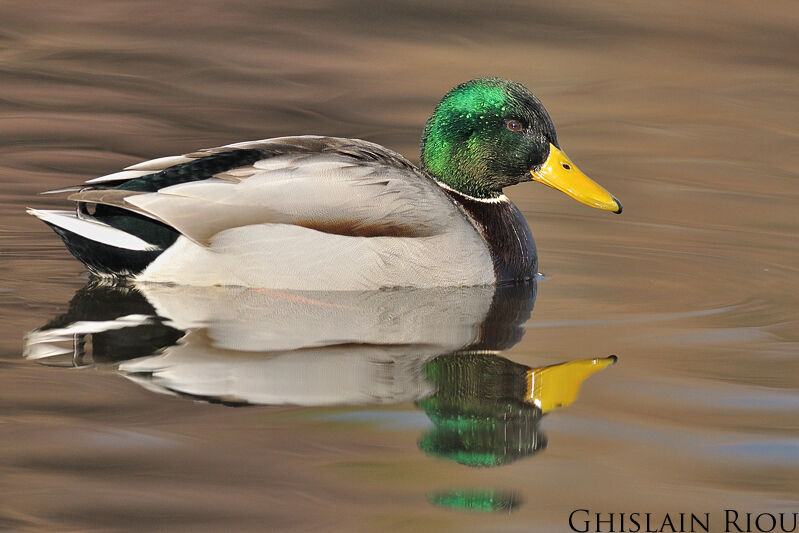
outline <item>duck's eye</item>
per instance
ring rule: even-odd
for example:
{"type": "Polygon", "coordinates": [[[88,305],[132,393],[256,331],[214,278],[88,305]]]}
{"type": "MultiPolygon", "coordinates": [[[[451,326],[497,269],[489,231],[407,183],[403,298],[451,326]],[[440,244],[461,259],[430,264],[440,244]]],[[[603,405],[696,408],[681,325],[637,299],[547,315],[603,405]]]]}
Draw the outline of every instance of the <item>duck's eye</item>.
{"type": "Polygon", "coordinates": [[[510,130],[516,132],[522,131],[523,127],[520,121],[515,119],[511,119],[506,122],[506,127],[510,130]]]}

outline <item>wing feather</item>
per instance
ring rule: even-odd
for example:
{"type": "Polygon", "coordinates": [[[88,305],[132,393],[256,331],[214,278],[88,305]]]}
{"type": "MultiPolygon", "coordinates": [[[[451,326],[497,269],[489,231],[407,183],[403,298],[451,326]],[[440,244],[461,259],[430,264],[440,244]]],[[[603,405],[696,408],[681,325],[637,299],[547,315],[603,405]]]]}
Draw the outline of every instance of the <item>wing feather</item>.
{"type": "Polygon", "coordinates": [[[104,183],[118,181],[123,181],[133,179],[153,173],[152,171],[146,170],[124,170],[118,172],[88,180],[86,183],[91,184],[104,183]]]}
{"type": "Polygon", "coordinates": [[[158,158],[142,162],[127,167],[123,170],[130,171],[148,171],[147,173],[157,172],[165,169],[174,166],[192,161],[192,157],[185,155],[181,155],[179,156],[170,156],[158,158]]]}
{"type": "MultiPolygon", "coordinates": [[[[199,244],[208,245],[213,235],[231,228],[266,223],[291,224],[338,235],[424,237],[439,234],[453,227],[453,217],[459,216],[458,210],[433,180],[411,165],[404,158],[377,145],[360,141],[311,137],[297,137],[238,144],[234,148],[263,150],[266,156],[252,164],[223,172],[217,177],[170,186],[151,193],[126,196],[122,201],[134,210],[169,225],[199,244]]],[[[232,145],[208,152],[231,150],[232,145]]]]}
{"type": "Polygon", "coordinates": [[[136,209],[124,201],[128,197],[147,193],[137,191],[133,191],[113,189],[83,189],[67,197],[68,200],[106,205],[118,207],[136,212],[136,209]]]}

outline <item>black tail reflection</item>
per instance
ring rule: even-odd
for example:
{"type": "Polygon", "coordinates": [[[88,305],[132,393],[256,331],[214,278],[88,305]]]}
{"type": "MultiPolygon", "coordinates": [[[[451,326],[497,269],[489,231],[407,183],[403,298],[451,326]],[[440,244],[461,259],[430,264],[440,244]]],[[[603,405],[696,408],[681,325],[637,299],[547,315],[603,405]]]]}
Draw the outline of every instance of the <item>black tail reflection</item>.
{"type": "MultiPolygon", "coordinates": [[[[76,366],[84,366],[87,357],[94,363],[102,364],[118,362],[159,352],[161,348],[175,344],[184,335],[183,331],[166,325],[164,319],[156,315],[153,307],[141,293],[132,286],[122,285],[111,285],[95,282],[91,282],[76,292],[70,302],[67,312],[58,316],[37,330],[43,332],[63,331],[73,327],[72,339],[74,348],[71,354],[67,353],[76,366]],[[80,323],[87,323],[85,328],[75,327],[80,323]]],[[[25,347],[31,349],[31,335],[25,347]]],[[[49,362],[46,357],[42,362],[49,362]]]]}

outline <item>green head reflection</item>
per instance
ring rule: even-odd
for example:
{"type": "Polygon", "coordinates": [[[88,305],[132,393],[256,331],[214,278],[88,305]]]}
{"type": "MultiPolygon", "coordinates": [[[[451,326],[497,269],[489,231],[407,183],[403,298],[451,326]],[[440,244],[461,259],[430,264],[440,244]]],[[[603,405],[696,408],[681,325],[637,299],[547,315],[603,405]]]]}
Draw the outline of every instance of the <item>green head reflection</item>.
{"type": "Polygon", "coordinates": [[[521,505],[521,499],[514,492],[491,489],[465,489],[431,493],[427,495],[428,501],[437,506],[460,511],[485,512],[512,511],[521,505]]]}
{"type": "Polygon", "coordinates": [[[535,453],[546,446],[546,440],[537,428],[542,412],[538,407],[525,401],[527,367],[494,355],[482,353],[466,353],[441,356],[427,363],[424,368],[425,377],[438,389],[434,395],[421,401],[417,405],[424,410],[435,426],[420,438],[419,447],[427,454],[452,460],[472,467],[486,467],[503,465],[535,453]]]}
{"type": "Polygon", "coordinates": [[[616,356],[573,361],[539,368],[532,368],[489,353],[469,352],[441,356],[427,363],[424,368],[425,377],[436,387],[436,394],[416,403],[426,413],[435,426],[423,434],[418,443],[420,449],[429,455],[449,459],[471,467],[487,467],[500,466],[534,454],[546,447],[546,438],[539,428],[540,419],[545,413],[573,403],[581,384],[588,376],[616,361],[616,356]]]}

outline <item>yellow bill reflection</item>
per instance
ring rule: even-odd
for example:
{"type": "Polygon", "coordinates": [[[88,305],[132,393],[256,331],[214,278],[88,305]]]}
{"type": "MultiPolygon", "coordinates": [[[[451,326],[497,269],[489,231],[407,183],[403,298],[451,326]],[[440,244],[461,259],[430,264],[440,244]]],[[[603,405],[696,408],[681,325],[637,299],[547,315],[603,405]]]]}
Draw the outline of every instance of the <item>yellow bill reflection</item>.
{"type": "Polygon", "coordinates": [[[576,398],[583,381],[593,374],[615,363],[617,358],[614,354],[607,357],[572,361],[559,364],[531,369],[527,371],[527,400],[541,409],[544,414],[552,410],[570,405],[576,398]]]}

